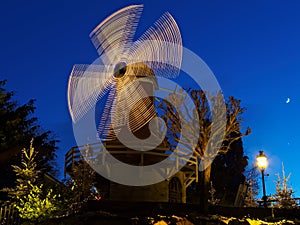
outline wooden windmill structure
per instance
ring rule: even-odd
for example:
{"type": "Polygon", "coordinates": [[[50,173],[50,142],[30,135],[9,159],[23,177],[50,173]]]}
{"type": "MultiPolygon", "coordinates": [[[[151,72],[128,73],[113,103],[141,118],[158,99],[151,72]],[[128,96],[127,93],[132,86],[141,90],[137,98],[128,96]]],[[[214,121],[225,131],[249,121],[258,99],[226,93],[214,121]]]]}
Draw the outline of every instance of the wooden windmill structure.
{"type": "MultiPolygon", "coordinates": [[[[150,121],[157,116],[155,108],[155,92],[159,87],[157,80],[158,76],[168,78],[177,76],[181,65],[182,49],[182,43],[179,29],[173,17],[168,13],[164,14],[158,21],[137,40],[133,42],[134,34],[142,11],[143,5],[134,5],[123,8],[105,19],[90,34],[91,39],[98,52],[101,63],[96,63],[92,65],[75,65],[70,76],[68,90],[69,109],[74,124],[84,117],[86,112],[94,105],[98,104],[100,108],[97,123],[97,135],[101,144],[93,143],[88,145],[88,153],[85,146],[71,148],[65,156],[65,174],[72,175],[72,167],[76,163],[85,161],[88,157],[93,158],[97,157],[103,160],[99,162],[105,163],[104,146],[113,157],[124,163],[136,166],[145,166],[154,164],[170,156],[170,150],[164,141],[152,150],[141,152],[126,146],[119,141],[118,134],[125,130],[131,132],[135,138],[145,140],[152,134],[149,128],[150,121]],[[164,49],[164,43],[171,43],[171,47],[164,49]],[[123,114],[128,108],[130,113],[123,114]],[[88,154],[83,155],[84,151],[88,154]]],[[[100,189],[106,189],[107,194],[106,198],[112,200],[137,201],[182,202],[186,201],[185,191],[187,186],[198,179],[198,164],[196,156],[192,156],[177,174],[161,182],[146,186],[128,186],[119,184],[106,179],[107,182],[98,182],[104,184],[100,189]]],[[[183,160],[178,156],[175,160],[183,160]]]]}

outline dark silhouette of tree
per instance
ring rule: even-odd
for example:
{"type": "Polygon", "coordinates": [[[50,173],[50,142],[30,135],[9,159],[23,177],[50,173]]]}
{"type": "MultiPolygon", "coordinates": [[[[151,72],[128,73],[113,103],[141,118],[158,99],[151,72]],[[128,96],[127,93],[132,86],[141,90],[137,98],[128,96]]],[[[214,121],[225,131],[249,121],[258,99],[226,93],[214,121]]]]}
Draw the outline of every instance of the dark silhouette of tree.
{"type": "Polygon", "coordinates": [[[30,145],[31,140],[34,139],[34,148],[38,153],[36,157],[37,169],[41,170],[44,172],[49,172],[54,176],[56,172],[55,165],[55,153],[57,149],[56,144],[58,141],[54,139],[53,134],[49,131],[44,131],[40,126],[37,118],[33,116],[34,110],[35,112],[34,100],[29,100],[29,102],[23,105],[19,105],[16,101],[13,100],[14,93],[5,89],[6,81],[0,81],[0,171],[1,169],[0,178],[0,189],[6,187],[13,187],[15,178],[11,165],[19,165],[21,160],[22,150],[30,145]]]}
{"type": "MultiPolygon", "coordinates": [[[[245,180],[249,178],[244,175],[246,168],[248,164],[248,157],[244,155],[243,144],[241,138],[231,144],[231,146],[227,152],[219,154],[214,160],[211,166],[211,182],[215,190],[214,197],[217,203],[216,204],[224,205],[233,206],[238,191],[239,185],[245,183],[245,180]]],[[[196,195],[202,198],[203,192],[201,189],[203,185],[201,183],[195,183],[187,189],[187,195],[192,197],[196,195]]],[[[199,173],[200,181],[202,180],[203,173],[199,173]]]]}
{"type": "Polygon", "coordinates": [[[250,131],[249,127],[243,134],[241,131],[240,124],[242,120],[241,115],[246,109],[240,106],[241,101],[236,99],[233,97],[229,97],[224,107],[223,97],[221,93],[218,93],[215,97],[208,96],[201,90],[189,90],[187,94],[191,97],[196,108],[196,112],[190,110],[189,106],[185,102],[186,95],[180,95],[171,94],[169,96],[169,100],[162,101],[159,105],[162,115],[162,117],[166,123],[168,128],[167,137],[171,149],[175,149],[176,145],[180,142],[180,144],[190,148],[192,137],[181,132],[181,123],[188,127],[192,133],[199,132],[197,143],[193,153],[204,163],[204,169],[200,178],[201,190],[201,194],[200,205],[204,212],[208,212],[208,202],[211,172],[212,165],[211,162],[216,156],[216,152],[211,150],[220,145],[220,147],[217,152],[218,155],[227,153],[233,143],[241,139],[241,137],[248,135],[250,131]],[[194,126],[190,125],[198,122],[199,127],[199,131],[192,130],[194,126]],[[198,117],[199,118],[195,119],[195,114],[197,113],[198,117]],[[183,118],[180,122],[179,115],[183,118]],[[209,103],[207,97],[211,98],[209,103]],[[211,121],[213,117],[215,121],[211,121]],[[224,122],[224,116],[226,121],[224,122]]]}
{"type": "Polygon", "coordinates": [[[246,178],[244,174],[246,168],[248,164],[248,157],[244,155],[243,144],[241,138],[232,143],[227,153],[218,155],[213,162],[212,167],[211,176],[211,180],[216,190],[216,197],[222,200],[220,204],[227,205],[233,205],[235,200],[239,185],[245,182],[246,178]]]}

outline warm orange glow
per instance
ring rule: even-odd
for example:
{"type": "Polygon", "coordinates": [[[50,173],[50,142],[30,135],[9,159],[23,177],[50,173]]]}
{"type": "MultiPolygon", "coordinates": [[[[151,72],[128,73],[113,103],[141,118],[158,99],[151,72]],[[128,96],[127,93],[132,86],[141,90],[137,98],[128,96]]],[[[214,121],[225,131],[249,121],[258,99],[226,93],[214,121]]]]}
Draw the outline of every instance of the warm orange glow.
{"type": "Polygon", "coordinates": [[[263,151],[260,151],[260,153],[256,158],[257,166],[260,170],[264,170],[266,169],[268,165],[268,161],[266,155],[264,155],[263,151]]]}

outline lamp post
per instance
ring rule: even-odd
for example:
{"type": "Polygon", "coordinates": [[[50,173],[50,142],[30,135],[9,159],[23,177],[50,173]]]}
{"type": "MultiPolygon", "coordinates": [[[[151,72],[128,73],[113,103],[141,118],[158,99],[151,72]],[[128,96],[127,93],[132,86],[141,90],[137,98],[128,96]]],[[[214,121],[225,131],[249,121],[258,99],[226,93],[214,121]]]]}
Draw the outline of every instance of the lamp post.
{"type": "Polygon", "coordinates": [[[263,152],[264,151],[259,151],[259,155],[256,156],[257,167],[261,170],[262,177],[263,193],[263,199],[264,207],[267,208],[267,198],[266,193],[265,182],[264,178],[265,176],[264,172],[268,165],[267,157],[266,156],[263,152]]]}

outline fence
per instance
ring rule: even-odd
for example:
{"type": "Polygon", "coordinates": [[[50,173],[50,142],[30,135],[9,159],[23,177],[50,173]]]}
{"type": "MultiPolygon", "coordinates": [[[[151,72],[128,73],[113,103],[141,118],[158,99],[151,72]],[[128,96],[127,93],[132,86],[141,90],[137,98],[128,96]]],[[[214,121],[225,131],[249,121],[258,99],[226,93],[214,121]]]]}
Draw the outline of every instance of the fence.
{"type": "MultiPolygon", "coordinates": [[[[75,163],[81,160],[93,160],[98,159],[99,164],[104,164],[106,159],[106,155],[110,154],[114,156],[125,156],[121,160],[118,158],[119,161],[134,159],[129,156],[137,156],[135,159],[139,166],[145,166],[153,164],[159,162],[155,160],[161,161],[169,156],[174,153],[172,159],[170,160],[174,160],[176,168],[179,168],[180,165],[184,165],[184,169],[186,176],[184,183],[186,188],[194,181],[198,182],[198,158],[194,155],[191,156],[187,150],[188,149],[178,147],[174,152],[168,148],[158,146],[154,150],[148,151],[136,151],[129,148],[119,143],[105,143],[98,142],[100,143],[89,144],[89,145],[73,147],[66,153],[65,158],[65,162],[64,177],[69,172],[71,172],[73,167],[75,163]],[[103,150],[104,148],[110,153],[107,153],[103,150]]],[[[135,143],[133,143],[129,146],[134,146],[133,149],[143,148],[135,143]]],[[[132,161],[125,163],[134,163],[132,161]]]]}
{"type": "MultiPolygon", "coordinates": [[[[267,206],[269,207],[273,207],[276,203],[280,202],[278,200],[274,200],[268,199],[267,202],[267,206]]],[[[300,207],[300,198],[291,198],[296,201],[295,202],[298,207],[300,207]]],[[[264,202],[263,200],[258,200],[257,202],[261,208],[263,206],[264,202]]],[[[296,206],[294,207],[297,208],[296,206]]]]}
{"type": "Polygon", "coordinates": [[[0,204],[0,225],[16,225],[20,224],[20,219],[18,215],[17,211],[13,204],[9,204],[5,203],[7,204],[0,204]]]}

